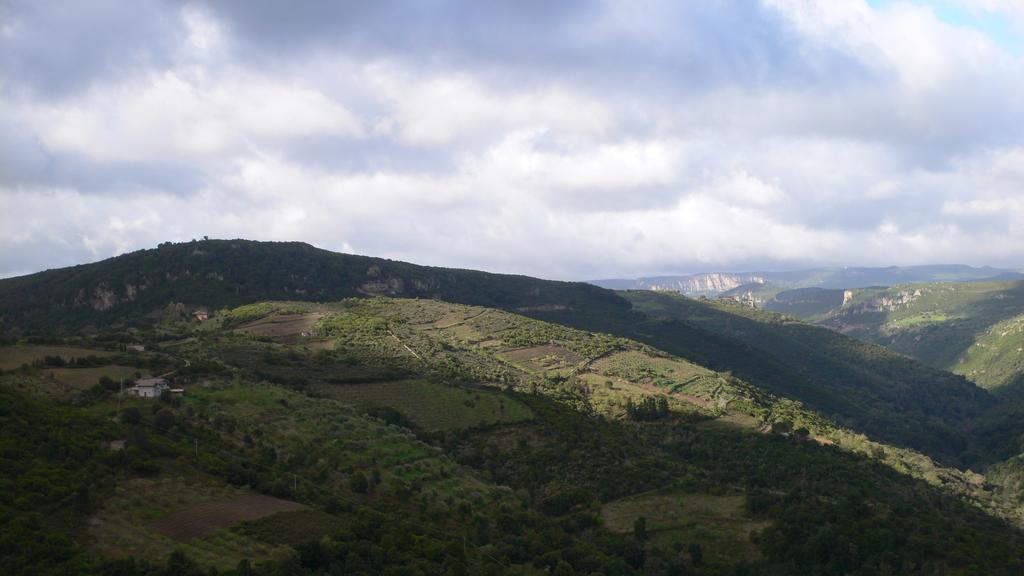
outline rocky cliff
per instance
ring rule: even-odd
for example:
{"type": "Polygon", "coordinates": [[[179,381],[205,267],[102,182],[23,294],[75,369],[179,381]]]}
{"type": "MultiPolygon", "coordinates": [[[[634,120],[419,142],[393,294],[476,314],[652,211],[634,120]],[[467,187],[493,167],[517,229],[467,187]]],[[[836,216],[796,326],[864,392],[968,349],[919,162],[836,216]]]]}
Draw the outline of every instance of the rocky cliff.
{"type": "Polygon", "coordinates": [[[765,278],[753,275],[722,273],[705,273],[685,276],[674,276],[637,279],[632,288],[639,289],[662,291],[673,291],[688,295],[698,295],[715,296],[728,291],[747,284],[765,284],[765,278]]]}

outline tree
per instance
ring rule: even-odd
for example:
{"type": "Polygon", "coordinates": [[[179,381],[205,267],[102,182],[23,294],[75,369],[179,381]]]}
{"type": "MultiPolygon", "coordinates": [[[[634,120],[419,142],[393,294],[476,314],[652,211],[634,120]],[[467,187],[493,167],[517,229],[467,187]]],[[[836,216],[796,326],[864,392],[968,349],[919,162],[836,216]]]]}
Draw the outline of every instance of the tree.
{"type": "Polygon", "coordinates": [[[158,412],[153,419],[154,427],[161,432],[165,432],[175,425],[176,419],[173,413],[169,410],[164,409],[158,412]]]}
{"type": "Polygon", "coordinates": [[[640,516],[635,520],[633,529],[634,537],[637,541],[642,542],[647,541],[648,535],[646,525],[646,517],[640,516]]]}
{"type": "Polygon", "coordinates": [[[576,573],[570,564],[564,560],[560,560],[557,564],[552,576],[574,576],[576,573]]]}
{"type": "Polygon", "coordinates": [[[357,493],[366,493],[369,487],[369,482],[365,474],[361,471],[357,471],[351,478],[349,484],[351,490],[357,493]]]}
{"type": "Polygon", "coordinates": [[[168,558],[164,574],[167,576],[200,576],[202,573],[197,563],[180,550],[175,550],[168,558]]]}
{"type": "Polygon", "coordinates": [[[134,407],[129,407],[122,410],[120,416],[120,420],[123,424],[136,425],[140,423],[142,418],[140,411],[134,407]]]}
{"type": "Polygon", "coordinates": [[[694,566],[701,566],[703,563],[703,551],[701,545],[698,543],[691,543],[688,548],[691,559],[694,566]]]}

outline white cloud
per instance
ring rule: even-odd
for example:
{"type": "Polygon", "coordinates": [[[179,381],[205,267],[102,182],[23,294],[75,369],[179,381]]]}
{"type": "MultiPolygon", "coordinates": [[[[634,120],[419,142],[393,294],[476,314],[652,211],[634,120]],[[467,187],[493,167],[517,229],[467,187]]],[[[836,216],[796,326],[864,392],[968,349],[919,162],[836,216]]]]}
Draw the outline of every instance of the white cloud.
{"type": "MultiPolygon", "coordinates": [[[[78,261],[201,235],[308,241],[324,247],[430,263],[571,278],[755,266],[759,263],[896,264],[956,261],[1018,265],[1024,238],[1024,102],[1024,64],[976,31],[949,26],[927,9],[903,3],[877,12],[860,0],[765,0],[769,15],[747,3],[714,3],[695,8],[655,2],[636,10],[623,4],[518,47],[487,43],[486,30],[461,42],[459,26],[438,47],[426,31],[413,51],[369,19],[344,30],[354,36],[335,41],[329,27],[303,49],[279,49],[274,37],[261,52],[215,9],[192,4],[166,9],[174,47],[166,55],[112,71],[95,69],[70,90],[50,92],[0,67],[0,201],[0,274],[78,261]]],[[[5,42],[24,40],[32,29],[21,35],[4,30],[5,42]]],[[[978,9],[1007,10],[994,0],[978,9]]]]}
{"type": "Polygon", "coordinates": [[[402,142],[420,145],[446,145],[461,139],[473,139],[502,130],[550,130],[576,137],[600,136],[612,128],[613,116],[605,105],[596,100],[555,85],[509,92],[507,87],[489,90],[483,82],[465,74],[445,73],[430,77],[416,75],[392,65],[369,66],[365,79],[377,97],[390,103],[394,110],[381,127],[385,132],[394,131],[402,142]]]}
{"type": "Polygon", "coordinates": [[[174,161],[182,159],[201,159],[243,149],[257,139],[272,140],[322,134],[358,137],[363,133],[360,123],[346,108],[318,91],[294,84],[282,83],[250,73],[233,71],[217,74],[171,70],[111,85],[98,86],[79,96],[48,104],[25,101],[19,103],[22,114],[35,129],[40,140],[53,151],[74,152],[99,161],[174,161]]]}

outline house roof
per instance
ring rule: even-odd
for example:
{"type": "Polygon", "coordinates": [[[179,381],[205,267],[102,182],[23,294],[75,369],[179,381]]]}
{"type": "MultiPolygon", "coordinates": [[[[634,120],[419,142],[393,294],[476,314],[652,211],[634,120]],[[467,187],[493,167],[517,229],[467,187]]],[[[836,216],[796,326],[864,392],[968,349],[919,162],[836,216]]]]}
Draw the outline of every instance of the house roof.
{"type": "Polygon", "coordinates": [[[143,378],[135,381],[135,387],[148,387],[167,386],[169,385],[167,380],[163,378],[143,378]]]}

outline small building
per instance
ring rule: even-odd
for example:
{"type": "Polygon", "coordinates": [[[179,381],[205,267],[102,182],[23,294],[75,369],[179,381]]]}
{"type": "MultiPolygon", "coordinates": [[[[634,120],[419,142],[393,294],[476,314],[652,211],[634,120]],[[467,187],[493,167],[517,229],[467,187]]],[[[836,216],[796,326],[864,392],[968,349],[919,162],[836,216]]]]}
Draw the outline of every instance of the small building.
{"type": "Polygon", "coordinates": [[[161,378],[143,378],[135,381],[134,385],[126,390],[127,393],[143,398],[157,398],[165,391],[170,390],[170,385],[167,379],[161,378]]]}
{"type": "Polygon", "coordinates": [[[200,322],[203,322],[209,319],[209,314],[207,310],[203,309],[200,309],[193,312],[193,315],[196,320],[200,322]]]}
{"type": "Polygon", "coordinates": [[[145,350],[145,346],[141,344],[132,344],[127,346],[127,349],[133,351],[140,352],[144,352],[145,350]]]}

